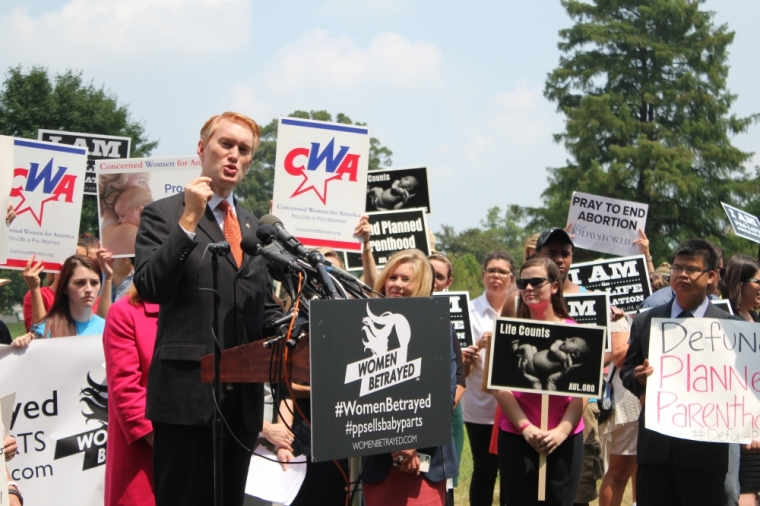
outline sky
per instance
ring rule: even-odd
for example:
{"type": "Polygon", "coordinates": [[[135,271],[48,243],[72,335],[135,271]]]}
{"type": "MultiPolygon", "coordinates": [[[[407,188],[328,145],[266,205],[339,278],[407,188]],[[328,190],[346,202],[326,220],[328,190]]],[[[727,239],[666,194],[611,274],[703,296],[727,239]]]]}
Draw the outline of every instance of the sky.
{"type": "MultiPolygon", "coordinates": [[[[340,112],[369,125],[373,136],[393,151],[393,167],[428,166],[432,204],[428,223],[436,232],[444,223],[458,230],[479,225],[489,207],[511,205],[540,206],[540,195],[547,185],[547,168],[563,166],[568,154],[551,136],[563,130],[563,118],[543,95],[545,77],[559,63],[558,31],[572,25],[559,0],[476,0],[469,2],[441,0],[296,0],[273,2],[237,0],[4,0],[0,7],[0,67],[42,65],[54,74],[70,69],[81,71],[84,79],[113,93],[143,125],[149,138],[160,142],[153,156],[182,156],[194,154],[200,127],[209,116],[231,109],[246,113],[262,124],[297,110],[326,110],[334,116],[340,112]]],[[[715,24],[726,24],[737,34],[730,49],[728,89],[739,95],[731,112],[741,116],[760,112],[758,59],[760,4],[757,0],[708,0],[702,8],[715,12],[715,24]]],[[[734,139],[734,145],[746,151],[760,152],[760,124],[734,139]]],[[[751,168],[760,163],[760,154],[746,165],[751,168]]]]}

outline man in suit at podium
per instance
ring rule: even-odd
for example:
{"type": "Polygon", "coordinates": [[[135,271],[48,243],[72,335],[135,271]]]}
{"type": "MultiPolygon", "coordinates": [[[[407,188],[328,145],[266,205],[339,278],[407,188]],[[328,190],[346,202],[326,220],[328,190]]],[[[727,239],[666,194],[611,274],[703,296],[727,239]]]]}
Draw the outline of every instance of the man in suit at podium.
{"type": "MultiPolygon", "coordinates": [[[[241,238],[257,232],[258,220],[235,202],[233,191],[249,170],[253,154],[259,143],[259,127],[253,120],[241,114],[229,112],[209,119],[202,128],[197,150],[201,163],[200,176],[189,183],[183,192],[148,205],[143,211],[136,241],[136,264],[134,283],[143,299],[160,305],[157,338],[148,380],[146,413],[154,428],[154,484],[157,506],[196,505],[208,506],[214,503],[212,422],[214,407],[212,383],[201,383],[200,358],[214,352],[211,253],[204,254],[208,244],[228,241],[231,248],[229,255],[219,258],[219,344],[225,349],[265,338],[264,325],[279,314],[280,308],[273,300],[266,266],[262,258],[245,255],[240,248],[241,238]]],[[[263,416],[263,389],[261,384],[231,384],[222,387],[221,411],[235,437],[251,449],[262,426],[263,416]]],[[[242,505],[250,455],[238,445],[225,427],[223,438],[224,505],[242,505]]]]}
{"type": "MultiPolygon", "coordinates": [[[[637,505],[642,506],[661,505],[665,506],[702,504],[717,505],[726,504],[725,485],[728,462],[729,445],[725,443],[698,442],[666,436],[645,427],[645,412],[642,408],[639,423],[639,430],[637,450],[637,505]]],[[[680,244],[673,253],[670,283],[675,295],[671,302],[637,315],[631,328],[629,347],[620,376],[625,387],[640,398],[646,394],[647,379],[655,370],[648,360],[651,318],[733,318],[730,314],[712,305],[707,297],[707,288],[717,275],[718,257],[711,244],[702,239],[692,239],[680,244]]]]}

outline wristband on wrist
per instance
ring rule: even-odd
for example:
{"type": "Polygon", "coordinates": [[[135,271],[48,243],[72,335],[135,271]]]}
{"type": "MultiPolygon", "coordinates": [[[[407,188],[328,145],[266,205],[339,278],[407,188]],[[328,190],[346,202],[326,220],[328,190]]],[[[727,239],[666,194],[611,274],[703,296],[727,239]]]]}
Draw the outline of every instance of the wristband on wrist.
{"type": "Polygon", "coordinates": [[[8,488],[8,495],[14,495],[18,498],[21,505],[22,506],[23,506],[24,503],[23,498],[21,494],[18,489],[8,488]]]}
{"type": "Polygon", "coordinates": [[[527,421],[521,425],[519,429],[519,432],[522,434],[525,429],[529,426],[532,425],[531,422],[527,421]]]}

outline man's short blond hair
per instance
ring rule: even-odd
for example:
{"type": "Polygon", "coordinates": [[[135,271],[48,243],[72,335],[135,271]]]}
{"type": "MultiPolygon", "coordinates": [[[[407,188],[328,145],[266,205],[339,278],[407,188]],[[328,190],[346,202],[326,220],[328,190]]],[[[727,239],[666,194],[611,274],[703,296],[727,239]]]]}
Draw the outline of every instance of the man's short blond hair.
{"type": "Polygon", "coordinates": [[[210,139],[219,123],[223,119],[227,119],[241,124],[250,129],[253,135],[253,148],[254,152],[258,148],[260,141],[260,129],[257,123],[249,117],[240,113],[228,111],[220,115],[215,115],[208,119],[201,129],[200,134],[201,139],[205,144],[210,139]]]}

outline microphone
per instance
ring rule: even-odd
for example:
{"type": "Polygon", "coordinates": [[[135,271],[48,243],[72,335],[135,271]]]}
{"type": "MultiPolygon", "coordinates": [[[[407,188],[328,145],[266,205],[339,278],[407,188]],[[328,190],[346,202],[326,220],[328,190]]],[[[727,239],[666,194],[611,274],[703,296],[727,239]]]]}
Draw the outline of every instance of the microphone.
{"type": "Polygon", "coordinates": [[[327,271],[332,274],[337,278],[350,283],[354,283],[360,286],[365,290],[369,291],[374,292],[373,288],[360,281],[358,278],[343,270],[327,262],[325,266],[327,271]]]}
{"type": "Polygon", "coordinates": [[[286,230],[281,220],[273,214],[266,214],[260,220],[260,224],[259,231],[264,225],[272,226],[275,230],[274,234],[277,240],[281,242],[289,252],[297,256],[305,258],[307,257],[308,252],[304,246],[291,234],[286,230]]]}
{"type": "Polygon", "coordinates": [[[221,256],[226,256],[231,252],[229,242],[223,241],[218,243],[211,243],[207,245],[207,249],[212,253],[217,254],[221,256]]]}
{"type": "Polygon", "coordinates": [[[284,252],[281,245],[273,240],[269,245],[264,246],[258,237],[251,235],[247,235],[241,242],[241,249],[250,255],[261,255],[265,260],[267,264],[282,268],[287,268],[305,274],[305,270],[299,265],[298,265],[293,257],[284,252]]]}

